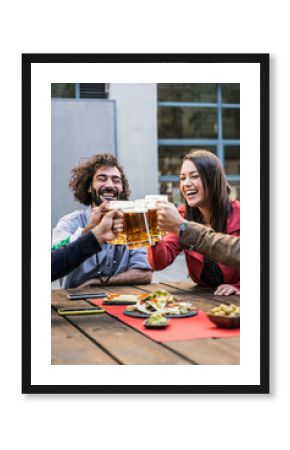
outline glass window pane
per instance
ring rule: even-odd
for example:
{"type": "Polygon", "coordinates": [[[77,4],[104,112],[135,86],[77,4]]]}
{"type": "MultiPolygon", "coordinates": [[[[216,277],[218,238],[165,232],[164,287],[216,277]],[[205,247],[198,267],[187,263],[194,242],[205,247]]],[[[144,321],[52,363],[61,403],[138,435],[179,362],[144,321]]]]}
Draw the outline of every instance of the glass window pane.
{"type": "Polygon", "coordinates": [[[225,164],[224,168],[226,173],[226,175],[239,175],[240,173],[240,147],[238,146],[225,146],[224,148],[225,164]]]}
{"type": "Polygon", "coordinates": [[[216,84],[204,83],[203,84],[197,83],[193,84],[183,83],[163,83],[158,85],[158,101],[164,101],[187,102],[209,102],[214,103],[217,101],[216,90],[216,84]]]}
{"type": "Polygon", "coordinates": [[[216,109],[202,108],[163,107],[159,107],[158,112],[158,124],[159,138],[172,138],[176,139],[181,138],[217,138],[217,113],[216,109]]]}
{"type": "Polygon", "coordinates": [[[182,203],[182,196],[179,189],[179,182],[163,182],[159,183],[159,190],[160,194],[164,194],[168,195],[168,200],[178,206],[182,203]]]}
{"type": "Polygon", "coordinates": [[[239,104],[240,102],[240,84],[238,83],[226,83],[228,84],[223,84],[221,85],[222,91],[222,103],[234,103],[239,104]]]}
{"type": "Polygon", "coordinates": [[[75,98],[75,83],[52,83],[51,86],[51,97],[54,98],[75,98]]]}
{"type": "Polygon", "coordinates": [[[222,111],[223,129],[223,138],[226,139],[239,139],[240,137],[240,109],[223,109],[222,111]]]}
{"type": "MultiPolygon", "coordinates": [[[[178,175],[182,162],[183,157],[188,153],[193,150],[202,147],[182,146],[159,146],[159,175],[167,175],[171,176],[178,175]]],[[[207,150],[215,154],[216,154],[216,147],[210,147],[204,148],[203,149],[207,150]]]]}

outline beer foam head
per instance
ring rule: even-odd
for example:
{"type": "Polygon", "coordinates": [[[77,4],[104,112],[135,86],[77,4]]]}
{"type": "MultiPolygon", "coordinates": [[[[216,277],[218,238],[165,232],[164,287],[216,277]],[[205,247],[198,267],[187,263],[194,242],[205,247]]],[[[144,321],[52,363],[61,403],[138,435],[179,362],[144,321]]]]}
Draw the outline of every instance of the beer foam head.
{"type": "Polygon", "coordinates": [[[168,202],[168,195],[158,194],[156,195],[146,195],[145,198],[146,202],[148,199],[149,201],[153,200],[163,202],[168,202]]]}
{"type": "Polygon", "coordinates": [[[157,202],[154,200],[147,200],[146,203],[146,207],[149,209],[156,209],[157,207],[157,202]]]}
{"type": "Polygon", "coordinates": [[[122,209],[132,207],[134,207],[134,202],[132,201],[125,201],[120,200],[116,201],[111,201],[108,206],[108,209],[122,209]]]}
{"type": "Polygon", "coordinates": [[[145,199],[139,199],[135,200],[135,204],[140,205],[140,204],[148,209],[155,209],[157,207],[157,203],[155,199],[149,199],[143,198],[145,199]]]}
{"type": "Polygon", "coordinates": [[[143,213],[147,211],[147,208],[145,204],[141,203],[137,204],[133,205],[135,206],[130,206],[123,209],[124,213],[143,213]]]}

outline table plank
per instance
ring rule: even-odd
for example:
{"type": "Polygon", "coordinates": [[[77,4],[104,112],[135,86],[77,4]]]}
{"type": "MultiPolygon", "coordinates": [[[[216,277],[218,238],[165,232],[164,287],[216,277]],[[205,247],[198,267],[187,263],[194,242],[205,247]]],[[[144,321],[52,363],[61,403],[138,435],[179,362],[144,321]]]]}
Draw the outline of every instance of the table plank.
{"type": "MultiPolygon", "coordinates": [[[[180,365],[187,365],[192,363],[186,358],[178,355],[171,349],[169,349],[145,336],[107,313],[89,316],[70,316],[69,321],[83,333],[88,336],[110,355],[121,364],[142,365],[142,364],[167,365],[175,364],[180,365]]],[[[61,306],[66,306],[73,303],[66,298],[66,292],[63,290],[56,290],[52,292],[52,304],[55,309],[61,306]]],[[[84,301],[74,301],[73,304],[78,305],[84,301]]]]}
{"type": "MultiPolygon", "coordinates": [[[[172,342],[164,344],[160,344],[152,340],[115,318],[107,314],[93,316],[70,316],[69,321],[78,329],[78,333],[86,340],[101,351],[111,360],[120,364],[200,364],[240,364],[240,341],[239,336],[230,338],[216,339],[206,339],[172,342]],[[89,341],[87,334],[93,342],[89,341]]],[[[97,292],[137,294],[141,292],[153,292],[159,289],[164,289],[179,297],[181,301],[189,300],[199,309],[205,312],[220,303],[232,303],[239,304],[239,296],[222,297],[213,295],[213,288],[203,288],[194,284],[191,280],[181,282],[159,283],[144,285],[104,286],[82,289],[70,289],[71,292],[97,292]]],[[[67,290],[54,290],[52,296],[52,304],[54,309],[63,306],[76,306],[87,305],[90,301],[71,301],[66,298],[67,290]]]]}
{"type": "Polygon", "coordinates": [[[52,324],[51,347],[52,359],[51,364],[56,365],[114,365],[118,363],[93,343],[68,321],[63,317],[60,316],[52,309],[52,324]]]}
{"type": "Polygon", "coordinates": [[[240,336],[236,336],[228,339],[221,339],[221,342],[224,342],[226,345],[231,347],[235,349],[236,350],[240,351],[240,336]]]}
{"type": "Polygon", "coordinates": [[[107,314],[93,316],[76,316],[70,319],[79,329],[88,335],[97,343],[122,364],[130,364],[134,365],[149,364],[154,364],[158,365],[167,364],[190,364],[185,358],[177,355],[170,350],[150,339],[116,319],[107,314]]]}
{"type": "Polygon", "coordinates": [[[189,281],[171,282],[142,285],[107,286],[99,288],[71,289],[68,291],[75,292],[96,292],[105,291],[109,293],[116,293],[123,294],[128,293],[133,294],[137,294],[141,292],[146,292],[151,293],[159,289],[164,289],[172,294],[182,298],[182,301],[187,300],[194,300],[194,305],[200,309],[207,311],[218,304],[222,303],[240,305],[240,297],[235,295],[227,296],[217,296],[213,295],[214,289],[210,288],[200,287],[191,280],[189,281]],[[205,305],[205,310],[200,306],[203,304],[205,305]],[[183,296],[184,292],[187,296],[183,296]]]}
{"type": "Polygon", "coordinates": [[[220,304],[220,303],[240,305],[240,296],[236,295],[224,296],[214,295],[214,288],[208,288],[199,286],[191,281],[191,282],[187,281],[175,282],[174,281],[169,283],[169,281],[163,284],[168,287],[163,287],[163,289],[169,290],[173,288],[183,291],[187,292],[189,294],[194,295],[198,299],[202,299],[206,298],[206,299],[214,302],[220,304]]]}
{"type": "MultiPolygon", "coordinates": [[[[179,354],[188,358],[195,364],[240,364],[240,337],[236,337],[221,339],[215,339],[184,341],[179,341],[175,343],[165,344],[168,348],[174,349],[179,354]]],[[[145,292],[153,292],[158,289],[165,289],[172,294],[178,296],[181,301],[191,301],[194,306],[203,311],[207,312],[216,305],[222,303],[240,305],[240,296],[213,296],[214,289],[209,288],[200,287],[191,280],[178,282],[169,282],[147,285],[136,285],[137,288],[145,292]]]]}
{"type": "Polygon", "coordinates": [[[214,289],[212,288],[207,288],[199,286],[191,280],[187,280],[185,281],[178,281],[166,282],[143,285],[104,286],[97,288],[68,289],[68,292],[99,292],[104,291],[110,293],[130,293],[132,294],[140,292],[147,292],[151,293],[159,289],[164,289],[173,294],[177,295],[181,295],[182,291],[192,295],[196,298],[207,299],[219,304],[224,303],[230,304],[231,303],[239,305],[240,297],[235,295],[227,296],[217,296],[213,295],[214,289]]]}
{"type": "MultiPolygon", "coordinates": [[[[198,287],[198,285],[190,279],[186,280],[180,281],[166,281],[162,282],[162,284],[175,287],[182,290],[192,290],[192,288],[198,287]]],[[[206,288],[204,289],[208,289],[210,288],[206,288]]]]}
{"type": "MultiPolygon", "coordinates": [[[[201,295],[200,290],[192,291],[183,291],[171,286],[166,286],[166,290],[172,294],[180,298],[181,301],[189,301],[197,308],[206,312],[221,302],[214,300],[211,295],[201,295]]],[[[150,293],[155,291],[158,289],[164,289],[164,285],[160,284],[149,285],[135,286],[106,286],[106,292],[114,294],[116,293],[123,294],[139,294],[142,292],[146,292],[150,293]]],[[[56,304],[60,307],[73,306],[86,306],[88,302],[83,300],[71,301],[66,298],[67,293],[64,289],[54,290],[55,294],[52,300],[52,304],[56,304]]],[[[87,288],[85,292],[96,292],[96,290],[87,288]]],[[[227,303],[231,303],[228,299],[227,303]]]]}
{"type": "Polygon", "coordinates": [[[235,338],[222,338],[220,339],[199,339],[166,343],[167,347],[192,360],[195,364],[202,365],[239,365],[240,363],[239,346],[235,338]]]}

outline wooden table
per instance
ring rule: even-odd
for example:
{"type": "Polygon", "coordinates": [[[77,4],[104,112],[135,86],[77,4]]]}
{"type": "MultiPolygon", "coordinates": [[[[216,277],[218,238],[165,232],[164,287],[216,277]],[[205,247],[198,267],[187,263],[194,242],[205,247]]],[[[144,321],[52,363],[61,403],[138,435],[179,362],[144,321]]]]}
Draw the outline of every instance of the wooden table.
{"type": "MultiPolygon", "coordinates": [[[[86,316],[59,316],[56,310],[60,307],[88,305],[84,300],[72,302],[66,299],[67,291],[60,289],[52,291],[52,365],[114,365],[118,364],[143,365],[155,364],[176,365],[236,365],[240,363],[240,340],[239,336],[215,339],[197,339],[163,343],[157,343],[124,323],[106,313],[102,314],[86,316]]],[[[184,300],[192,300],[194,305],[199,309],[206,312],[213,307],[221,303],[235,304],[239,305],[239,296],[222,297],[213,295],[213,289],[197,287],[192,281],[145,285],[115,286],[108,286],[91,289],[93,292],[104,291],[108,293],[133,294],[148,292],[153,292],[160,288],[164,289],[184,300]]],[[[80,292],[70,288],[69,292],[80,292]]],[[[85,289],[87,293],[90,289],[85,289]]]]}

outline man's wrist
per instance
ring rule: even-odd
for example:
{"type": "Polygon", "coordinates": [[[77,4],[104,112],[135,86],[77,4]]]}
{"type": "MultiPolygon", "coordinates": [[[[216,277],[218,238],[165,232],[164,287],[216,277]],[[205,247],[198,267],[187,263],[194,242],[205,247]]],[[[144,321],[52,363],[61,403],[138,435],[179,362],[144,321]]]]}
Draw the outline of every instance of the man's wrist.
{"type": "Polygon", "coordinates": [[[82,234],[86,234],[93,229],[89,226],[87,225],[83,228],[82,233],[82,234]]]}
{"type": "Polygon", "coordinates": [[[99,243],[100,245],[104,243],[105,241],[106,243],[106,241],[103,236],[102,231],[100,228],[101,227],[95,227],[95,228],[91,230],[95,237],[99,243]]]}
{"type": "Polygon", "coordinates": [[[101,236],[97,237],[96,236],[98,243],[99,241],[100,246],[101,245],[106,242],[106,239],[105,239],[101,236]]]}

